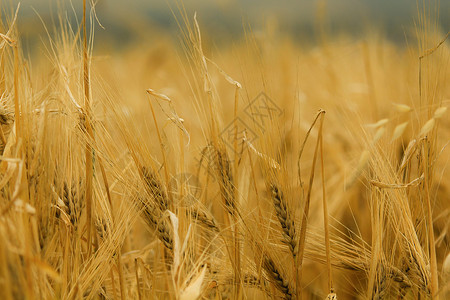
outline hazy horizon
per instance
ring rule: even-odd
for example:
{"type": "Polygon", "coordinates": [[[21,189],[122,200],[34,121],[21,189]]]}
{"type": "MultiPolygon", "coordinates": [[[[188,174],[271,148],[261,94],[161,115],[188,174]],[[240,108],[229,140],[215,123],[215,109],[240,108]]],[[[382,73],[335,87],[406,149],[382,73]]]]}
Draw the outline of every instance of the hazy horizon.
{"type": "MultiPolygon", "coordinates": [[[[404,0],[391,1],[387,0],[372,1],[368,0],[316,1],[298,1],[242,0],[193,0],[183,3],[189,17],[196,11],[203,33],[216,38],[216,43],[239,38],[244,31],[244,27],[249,26],[255,31],[263,29],[268,22],[275,24],[278,31],[292,36],[298,40],[314,40],[317,24],[318,7],[323,3],[326,27],[329,34],[343,33],[356,36],[366,32],[368,28],[374,28],[385,34],[389,40],[402,44],[410,34],[418,15],[416,1],[404,0]]],[[[130,1],[110,0],[98,0],[96,6],[97,16],[104,30],[97,25],[96,36],[97,41],[104,39],[119,45],[125,45],[138,39],[152,39],[146,34],[153,29],[165,32],[176,38],[179,29],[172,11],[178,13],[177,1],[163,0],[134,0],[130,1]]],[[[80,19],[82,1],[35,0],[10,1],[10,7],[16,7],[20,1],[19,25],[25,39],[45,34],[44,27],[38,16],[42,17],[47,27],[57,13],[55,2],[61,7],[65,7],[68,17],[76,25],[76,19],[80,19]]],[[[442,31],[447,33],[449,25],[450,1],[440,3],[440,16],[439,23],[442,31]]]]}

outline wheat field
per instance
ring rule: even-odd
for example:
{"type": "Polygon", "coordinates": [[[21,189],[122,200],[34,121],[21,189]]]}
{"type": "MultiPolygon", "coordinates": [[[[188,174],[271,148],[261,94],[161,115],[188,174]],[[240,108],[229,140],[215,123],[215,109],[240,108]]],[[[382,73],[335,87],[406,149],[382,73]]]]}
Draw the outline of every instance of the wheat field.
{"type": "Polygon", "coordinates": [[[245,37],[219,49],[211,44],[212,37],[202,37],[202,15],[190,15],[180,7],[174,17],[179,23],[180,43],[164,37],[154,44],[143,43],[106,55],[96,55],[96,42],[92,24],[97,22],[87,3],[76,28],[59,15],[59,27],[49,27],[42,49],[29,56],[22,46],[16,9],[3,9],[0,27],[0,299],[450,299],[450,182],[449,178],[450,104],[449,36],[432,16],[433,8],[423,6],[411,31],[416,38],[405,45],[397,45],[375,30],[362,39],[331,35],[320,29],[316,45],[301,45],[269,24],[261,33],[245,27],[245,37]]]}

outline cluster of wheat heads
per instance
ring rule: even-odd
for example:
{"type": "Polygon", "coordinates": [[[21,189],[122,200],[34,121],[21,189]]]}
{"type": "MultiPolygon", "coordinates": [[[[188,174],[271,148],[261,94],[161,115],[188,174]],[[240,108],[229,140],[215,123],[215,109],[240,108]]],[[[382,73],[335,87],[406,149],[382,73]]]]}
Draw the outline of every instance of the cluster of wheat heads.
{"type": "Polygon", "coordinates": [[[436,299],[449,297],[450,259],[450,184],[446,168],[450,151],[445,147],[450,137],[448,67],[450,52],[448,44],[428,20],[419,20],[419,48],[400,49],[378,35],[363,41],[325,39],[316,49],[303,48],[273,34],[249,34],[243,43],[207,54],[196,18],[191,22],[183,15],[183,42],[185,58],[178,58],[170,41],[128,50],[105,61],[92,54],[92,40],[87,39],[86,25],[74,30],[62,20],[60,30],[47,45],[46,62],[38,55],[35,65],[24,57],[16,27],[17,13],[0,25],[0,159],[0,299],[279,299],[436,299]]]}

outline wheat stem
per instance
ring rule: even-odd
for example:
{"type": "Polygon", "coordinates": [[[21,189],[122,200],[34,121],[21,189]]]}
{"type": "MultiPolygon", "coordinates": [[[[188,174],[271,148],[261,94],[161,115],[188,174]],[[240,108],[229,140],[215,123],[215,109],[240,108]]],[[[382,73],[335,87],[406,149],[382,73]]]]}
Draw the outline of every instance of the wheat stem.
{"type": "Polygon", "coordinates": [[[85,172],[86,176],[86,194],[85,198],[86,202],[87,220],[86,219],[87,227],[87,249],[88,257],[91,253],[92,243],[92,228],[93,192],[93,162],[92,147],[90,143],[93,139],[93,130],[91,126],[90,92],[89,66],[88,61],[87,36],[86,21],[86,0],[83,0],[83,15],[82,26],[84,34],[83,37],[83,74],[84,96],[85,103],[84,104],[84,114],[86,133],[89,138],[86,142],[85,154],[86,160],[86,168],[85,172]]]}
{"type": "Polygon", "coordinates": [[[438,276],[436,254],[435,242],[432,211],[430,195],[429,188],[430,179],[429,168],[430,168],[428,163],[430,159],[429,150],[429,144],[427,138],[423,142],[423,162],[425,163],[424,168],[424,182],[426,202],[427,214],[427,224],[429,243],[429,247],[431,279],[431,291],[432,299],[436,300],[439,299],[438,289],[438,276]]]}
{"type": "Polygon", "coordinates": [[[323,146],[323,136],[322,129],[319,133],[319,141],[321,165],[322,192],[324,221],[325,242],[326,248],[327,267],[328,279],[328,287],[329,293],[334,293],[333,288],[332,273],[330,248],[329,225],[329,218],[327,204],[326,196],[325,179],[324,167],[323,146]]]}
{"type": "MultiPolygon", "coordinates": [[[[306,231],[308,219],[309,209],[311,196],[312,186],[314,180],[316,160],[317,160],[318,146],[319,146],[320,136],[322,132],[323,120],[323,116],[326,111],[320,110],[319,113],[321,116],[319,126],[319,136],[316,143],[314,153],[309,182],[304,208],[299,238],[299,267],[297,271],[298,273],[298,281],[301,285],[302,273],[302,268],[304,252],[305,247],[306,231]]],[[[297,291],[297,299],[301,300],[301,287],[297,291]]]]}

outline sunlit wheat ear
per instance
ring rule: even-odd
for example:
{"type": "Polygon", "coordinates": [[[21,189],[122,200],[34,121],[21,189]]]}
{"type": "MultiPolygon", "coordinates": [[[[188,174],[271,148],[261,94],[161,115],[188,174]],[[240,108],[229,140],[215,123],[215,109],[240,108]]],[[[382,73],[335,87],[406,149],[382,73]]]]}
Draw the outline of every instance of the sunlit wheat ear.
{"type": "Polygon", "coordinates": [[[291,252],[295,260],[298,253],[298,237],[296,233],[295,228],[294,222],[290,212],[285,198],[282,192],[277,184],[273,183],[270,185],[271,197],[273,202],[277,217],[279,221],[282,228],[283,234],[285,241],[288,245],[291,252]]]}
{"type": "Polygon", "coordinates": [[[407,126],[409,122],[404,122],[404,123],[397,125],[394,130],[392,137],[392,141],[393,141],[399,138],[404,132],[407,127],[407,126]]]}
{"type": "Polygon", "coordinates": [[[208,229],[218,233],[220,231],[216,221],[213,215],[208,211],[204,208],[199,205],[193,206],[195,207],[190,208],[190,212],[192,219],[208,229]]]}
{"type": "Polygon", "coordinates": [[[439,119],[443,117],[446,113],[447,111],[447,107],[440,107],[442,108],[438,108],[434,113],[434,117],[435,119],[439,119]]]}
{"type": "Polygon", "coordinates": [[[411,107],[405,104],[394,104],[395,109],[399,112],[402,113],[406,113],[411,111],[412,109],[411,107]]]}
{"type": "Polygon", "coordinates": [[[373,143],[376,143],[384,134],[386,130],[387,129],[383,126],[382,126],[378,128],[375,134],[373,139],[373,143]]]}
{"type": "Polygon", "coordinates": [[[434,127],[437,119],[433,118],[429,120],[423,125],[423,126],[420,131],[420,136],[424,136],[430,132],[434,127]]]}
{"type": "Polygon", "coordinates": [[[292,290],[291,290],[288,279],[287,281],[284,276],[276,266],[274,262],[269,256],[265,255],[264,255],[263,259],[262,266],[266,272],[268,277],[276,287],[282,294],[284,299],[292,299],[295,294],[292,290]]]}
{"type": "Polygon", "coordinates": [[[409,162],[410,162],[413,156],[417,149],[417,141],[414,139],[409,142],[407,147],[403,154],[403,155],[399,168],[400,171],[404,170],[409,162]]]}
{"type": "Polygon", "coordinates": [[[143,217],[146,222],[151,230],[155,230],[157,236],[160,240],[165,246],[165,247],[171,251],[173,250],[173,234],[171,226],[167,214],[163,214],[158,208],[150,203],[144,199],[140,199],[142,207],[143,205],[142,211],[143,217]]]}
{"type": "Polygon", "coordinates": [[[68,218],[72,226],[76,229],[78,228],[81,215],[85,205],[84,196],[84,186],[80,180],[78,184],[74,184],[70,185],[64,181],[61,196],[63,197],[58,197],[57,204],[61,209],[64,215],[60,217],[68,218]]]}
{"type": "Polygon", "coordinates": [[[225,203],[225,206],[230,214],[230,215],[234,215],[238,212],[236,210],[235,189],[231,167],[227,152],[224,150],[216,148],[215,151],[216,156],[215,158],[216,170],[218,174],[221,193],[225,203]]]}
{"type": "Polygon", "coordinates": [[[151,171],[151,169],[146,167],[142,167],[142,175],[145,185],[147,191],[153,198],[155,202],[159,207],[162,212],[166,211],[169,207],[169,200],[165,191],[165,189],[159,178],[155,173],[151,171]]]}
{"type": "Polygon", "coordinates": [[[375,123],[365,125],[370,128],[379,128],[385,125],[389,122],[389,119],[382,119],[375,123]]]}
{"type": "Polygon", "coordinates": [[[169,250],[173,250],[173,242],[172,229],[166,213],[169,201],[164,189],[158,178],[159,177],[147,168],[142,168],[142,174],[144,179],[146,194],[137,196],[138,205],[143,215],[143,217],[151,230],[155,230],[157,236],[169,250]]]}

